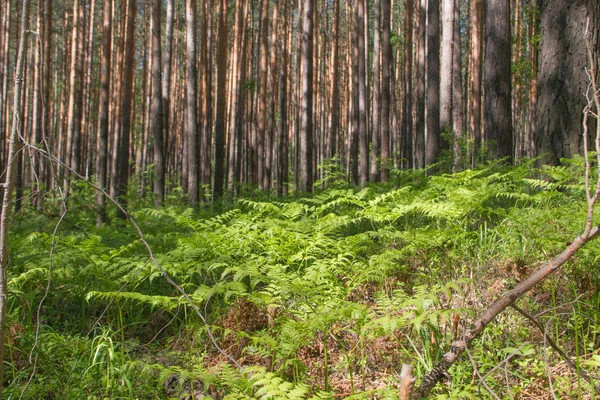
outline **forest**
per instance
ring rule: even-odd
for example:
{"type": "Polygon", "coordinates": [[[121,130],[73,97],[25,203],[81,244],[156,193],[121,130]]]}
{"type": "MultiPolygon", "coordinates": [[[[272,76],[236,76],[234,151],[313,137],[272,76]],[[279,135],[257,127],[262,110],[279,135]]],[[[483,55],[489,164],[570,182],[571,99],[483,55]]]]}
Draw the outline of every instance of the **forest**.
{"type": "Polygon", "coordinates": [[[600,222],[595,212],[600,192],[600,0],[0,0],[0,398],[13,399],[577,399],[600,399],[600,222]]]}

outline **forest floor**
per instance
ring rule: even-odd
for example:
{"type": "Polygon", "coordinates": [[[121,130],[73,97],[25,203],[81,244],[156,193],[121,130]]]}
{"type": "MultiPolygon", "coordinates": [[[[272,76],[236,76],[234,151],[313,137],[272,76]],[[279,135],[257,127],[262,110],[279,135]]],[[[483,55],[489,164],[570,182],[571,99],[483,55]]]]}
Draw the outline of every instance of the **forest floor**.
{"type": "MultiPolygon", "coordinates": [[[[7,398],[60,399],[209,399],[396,399],[401,364],[410,363],[418,380],[424,376],[480,311],[572,241],[583,230],[586,214],[582,159],[573,159],[558,167],[534,168],[532,163],[517,167],[490,166],[479,170],[426,177],[422,171],[395,173],[391,182],[356,190],[333,178],[314,195],[278,199],[252,194],[218,211],[208,208],[197,211],[187,208],[181,190],[174,191],[163,210],[150,207],[151,199],[131,197],[130,209],[161,267],[187,293],[201,315],[165,280],[159,267],[150,262],[145,245],[130,224],[116,219],[97,229],[92,208],[94,193],[81,182],[74,186],[64,219],[60,220],[60,208],[49,200],[43,213],[25,208],[14,218],[10,239],[8,334],[4,381],[7,398]]],[[[599,399],[582,375],[586,372],[597,379],[600,374],[600,245],[591,242],[560,270],[521,299],[517,305],[540,323],[544,330],[511,308],[500,315],[452,368],[431,397],[440,399],[491,398],[538,399],[566,398],[599,399]],[[549,346],[547,338],[554,340],[576,366],[574,370],[549,346]]]]}

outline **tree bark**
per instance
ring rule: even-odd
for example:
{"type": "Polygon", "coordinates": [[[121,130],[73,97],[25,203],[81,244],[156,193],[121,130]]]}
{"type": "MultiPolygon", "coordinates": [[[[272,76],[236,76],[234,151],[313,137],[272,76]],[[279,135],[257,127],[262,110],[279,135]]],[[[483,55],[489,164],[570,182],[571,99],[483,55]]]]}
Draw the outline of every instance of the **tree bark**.
{"type": "Polygon", "coordinates": [[[193,207],[197,207],[199,198],[199,191],[198,180],[199,174],[198,167],[199,163],[198,156],[198,141],[197,118],[196,97],[197,93],[196,48],[196,28],[197,0],[186,0],[186,109],[186,116],[185,133],[187,149],[187,159],[182,161],[188,165],[188,179],[187,183],[188,195],[188,200],[193,207]]]}
{"type": "Polygon", "coordinates": [[[426,145],[425,164],[429,166],[437,162],[439,156],[441,144],[440,129],[440,108],[439,104],[440,92],[440,34],[439,20],[440,16],[439,7],[439,1],[431,0],[428,2],[427,15],[427,73],[426,96],[426,137],[425,141],[426,145]]]}
{"type": "MultiPolygon", "coordinates": [[[[395,90],[391,78],[393,58],[392,53],[392,48],[390,40],[391,8],[391,0],[382,0],[382,58],[382,78],[381,109],[381,158],[382,162],[381,171],[381,181],[385,182],[389,179],[390,159],[390,121],[391,93],[395,90]]],[[[412,32],[412,11],[410,11],[411,15],[411,24],[410,28],[412,32]]],[[[410,73],[405,80],[410,81],[410,73]]]]}
{"type": "Polygon", "coordinates": [[[507,157],[511,162],[513,155],[512,122],[511,113],[511,43],[510,4],[509,0],[490,2],[486,4],[485,21],[486,31],[484,69],[485,105],[485,132],[486,144],[493,149],[493,155],[495,159],[507,157]]]}
{"type": "Polygon", "coordinates": [[[442,9],[441,14],[442,18],[441,25],[440,67],[440,113],[439,117],[440,121],[440,129],[444,131],[452,128],[453,106],[452,101],[453,99],[452,95],[453,69],[453,42],[454,36],[453,32],[454,18],[454,0],[442,0],[441,5],[442,9]]]}
{"type": "Polygon", "coordinates": [[[269,20],[268,16],[269,10],[269,0],[261,0],[261,8],[260,19],[261,23],[260,42],[259,80],[259,102],[257,128],[258,177],[258,185],[260,190],[269,189],[265,185],[268,181],[265,170],[265,162],[266,156],[265,139],[267,112],[268,76],[268,32],[269,20]]]}
{"type": "Polygon", "coordinates": [[[404,167],[414,167],[413,130],[413,60],[413,31],[414,9],[414,0],[406,0],[405,6],[404,23],[404,34],[406,39],[404,49],[404,81],[403,85],[404,95],[404,100],[402,110],[401,136],[403,147],[403,151],[401,156],[404,160],[404,167]]]}
{"type": "Polygon", "coordinates": [[[155,207],[159,207],[162,203],[165,197],[165,157],[163,131],[163,109],[161,91],[161,13],[161,0],[152,0],[151,17],[152,49],[152,95],[151,120],[154,150],[154,171],[153,190],[155,207]]]}
{"type": "Polygon", "coordinates": [[[217,58],[217,96],[215,128],[215,143],[214,166],[213,201],[221,199],[224,193],[225,163],[226,114],[226,106],[227,102],[226,95],[227,57],[227,0],[221,0],[220,5],[218,33],[217,58]]]}
{"type": "Polygon", "coordinates": [[[472,18],[471,33],[472,72],[471,89],[471,106],[470,135],[473,141],[473,145],[471,157],[471,162],[472,168],[476,167],[481,147],[481,141],[482,137],[481,126],[482,106],[481,108],[482,92],[482,68],[483,42],[482,37],[483,31],[482,27],[483,21],[483,2],[476,0],[471,0],[471,14],[472,18]]]}
{"type": "Polygon", "coordinates": [[[426,33],[426,20],[427,0],[420,0],[419,11],[418,49],[417,70],[417,94],[416,117],[416,127],[414,144],[415,148],[414,153],[414,168],[421,169],[425,167],[425,101],[426,79],[426,59],[425,55],[426,33]]]}
{"type": "Polygon", "coordinates": [[[301,192],[312,192],[313,188],[313,90],[313,0],[303,0],[302,29],[301,78],[301,91],[300,124],[299,130],[300,142],[300,159],[299,163],[300,189],[301,192]]]}
{"type": "Polygon", "coordinates": [[[372,87],[372,93],[371,130],[372,141],[371,148],[370,172],[369,181],[374,182],[379,181],[378,159],[380,148],[380,128],[381,120],[380,116],[381,110],[381,93],[382,89],[381,84],[381,66],[380,59],[381,55],[380,36],[380,32],[381,0],[374,0],[374,7],[373,50],[373,63],[372,70],[373,74],[372,87]]]}
{"type": "MultiPolygon", "coordinates": [[[[108,119],[110,88],[111,62],[111,45],[112,23],[112,1],[108,0],[104,4],[103,28],[102,33],[102,54],[100,76],[100,90],[98,120],[97,147],[96,170],[96,176],[97,184],[101,189],[106,189],[107,179],[107,155],[109,123],[108,119]]],[[[99,226],[106,221],[106,209],[104,196],[99,190],[96,195],[96,211],[97,209],[96,224],[99,226]]]]}
{"type": "MultiPolygon", "coordinates": [[[[125,36],[125,54],[124,63],[122,113],[121,132],[119,143],[117,150],[119,154],[118,158],[117,193],[117,200],[124,210],[127,208],[127,203],[126,198],[129,179],[129,151],[131,126],[132,104],[135,64],[135,29],[137,10],[137,4],[136,0],[128,0],[126,29],[125,36]]],[[[125,219],[126,215],[119,208],[117,215],[120,219],[125,219]]]]}
{"type": "Polygon", "coordinates": [[[365,9],[363,0],[357,0],[356,11],[357,26],[358,66],[357,74],[358,76],[358,121],[359,151],[360,155],[359,160],[359,167],[360,183],[361,187],[365,187],[368,181],[369,150],[369,146],[367,126],[367,106],[366,75],[366,58],[365,54],[366,50],[365,35],[365,9]]]}
{"type": "MultiPolygon", "coordinates": [[[[14,184],[15,162],[15,157],[18,151],[18,125],[22,117],[20,107],[22,90],[23,58],[27,48],[26,32],[28,19],[29,5],[29,0],[23,0],[22,7],[19,42],[15,72],[13,96],[13,113],[11,134],[8,140],[8,147],[4,180],[0,192],[2,192],[2,204],[0,214],[0,360],[4,360],[4,345],[6,341],[6,319],[8,290],[7,285],[7,269],[9,257],[8,246],[8,237],[9,225],[11,216],[12,194],[14,184]]],[[[3,382],[4,365],[0,362],[0,382],[3,382]]],[[[3,384],[0,384],[0,397],[2,397],[3,384]]]]}
{"type": "Polygon", "coordinates": [[[537,150],[541,163],[557,164],[561,158],[582,154],[583,142],[580,115],[586,103],[584,95],[588,82],[584,70],[586,64],[585,44],[583,39],[586,22],[589,16],[593,24],[595,23],[593,1],[557,0],[541,0],[540,5],[540,24],[539,63],[537,81],[538,86],[535,139],[537,150]]]}
{"type": "Polygon", "coordinates": [[[452,52],[453,64],[452,69],[453,73],[452,82],[452,119],[454,135],[453,152],[453,170],[456,171],[460,170],[462,162],[462,136],[465,131],[465,124],[463,106],[463,92],[462,71],[461,62],[462,58],[461,54],[460,21],[460,0],[454,0],[454,14],[453,35],[452,52]]]}

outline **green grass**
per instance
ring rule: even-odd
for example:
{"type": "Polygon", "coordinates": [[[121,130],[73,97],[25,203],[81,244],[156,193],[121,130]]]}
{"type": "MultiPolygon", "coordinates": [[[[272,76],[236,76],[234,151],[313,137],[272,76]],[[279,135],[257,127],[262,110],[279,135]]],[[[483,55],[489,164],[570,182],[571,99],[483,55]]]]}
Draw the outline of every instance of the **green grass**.
{"type": "MultiPolygon", "coordinates": [[[[585,223],[585,198],[582,186],[582,159],[573,159],[560,166],[537,170],[530,164],[512,168],[495,165],[481,170],[426,177],[422,171],[396,172],[392,183],[360,189],[347,188],[339,175],[324,180],[330,188],[304,198],[244,198],[218,212],[188,210],[176,194],[165,209],[143,208],[144,200],[132,212],[161,264],[198,306],[211,327],[204,325],[181,296],[160,275],[133,229],[118,221],[100,228],[94,227],[92,191],[81,185],[76,186],[50,255],[58,213],[49,201],[45,214],[24,210],[13,222],[11,236],[10,295],[5,383],[7,396],[27,398],[178,398],[193,393],[211,398],[396,398],[397,377],[402,363],[413,364],[417,378],[424,375],[480,310],[575,238],[585,223]],[[209,328],[221,348],[243,366],[242,372],[228,363],[207,338],[209,328]],[[50,290],[37,315],[37,310],[44,293],[51,266],[50,290]]],[[[578,367],[573,373],[544,341],[543,334],[514,310],[505,311],[469,349],[469,355],[452,367],[449,379],[436,388],[436,398],[493,398],[488,388],[501,398],[550,392],[549,375],[556,395],[567,399],[593,395],[580,370],[599,375],[600,319],[599,245],[591,243],[558,273],[518,303],[537,318],[578,367]]]]}

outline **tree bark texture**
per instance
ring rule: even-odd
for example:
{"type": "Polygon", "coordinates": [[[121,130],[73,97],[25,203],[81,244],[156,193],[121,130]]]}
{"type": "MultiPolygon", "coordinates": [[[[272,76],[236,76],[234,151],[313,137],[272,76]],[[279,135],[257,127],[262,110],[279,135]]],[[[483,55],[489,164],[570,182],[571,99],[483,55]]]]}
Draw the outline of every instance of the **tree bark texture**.
{"type": "Polygon", "coordinates": [[[484,67],[485,107],[485,135],[486,145],[491,147],[495,159],[508,157],[512,161],[513,153],[513,145],[511,107],[511,43],[510,0],[487,2],[485,14],[485,52],[484,67]]]}
{"type": "Polygon", "coordinates": [[[586,22],[590,18],[593,28],[598,26],[598,5],[596,0],[541,0],[540,5],[540,35],[537,86],[537,109],[535,125],[535,140],[538,154],[541,158],[540,162],[545,163],[557,164],[561,158],[583,153],[583,143],[581,121],[581,114],[586,102],[584,95],[588,82],[584,69],[587,65],[584,38],[586,22]]]}
{"type": "Polygon", "coordinates": [[[299,162],[300,190],[303,192],[312,192],[313,188],[313,169],[312,165],[313,151],[313,0],[303,0],[302,26],[301,75],[301,97],[299,134],[300,138],[300,158],[299,162]]]}
{"type": "MultiPolygon", "coordinates": [[[[16,156],[18,152],[18,128],[22,118],[21,108],[20,110],[23,79],[22,79],[24,59],[27,49],[26,31],[28,23],[29,0],[23,0],[21,18],[17,59],[14,78],[12,127],[8,143],[5,174],[0,191],[2,195],[2,202],[0,214],[0,360],[4,360],[4,345],[6,341],[6,320],[8,289],[7,284],[7,270],[9,257],[8,248],[8,235],[12,202],[12,195],[14,184],[16,156]]],[[[4,363],[0,363],[0,382],[3,382],[4,363]]],[[[0,397],[2,397],[3,384],[0,384],[0,397]]]]}

